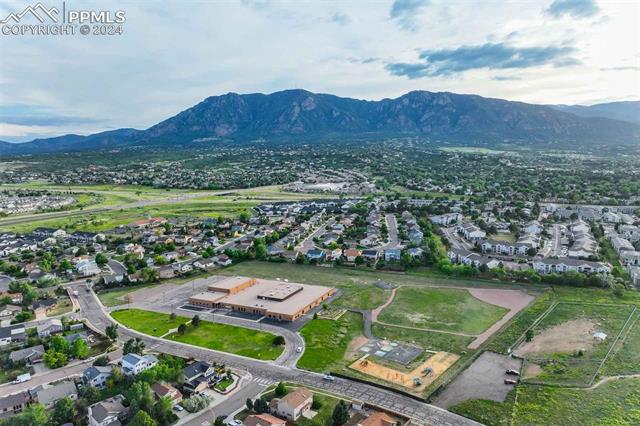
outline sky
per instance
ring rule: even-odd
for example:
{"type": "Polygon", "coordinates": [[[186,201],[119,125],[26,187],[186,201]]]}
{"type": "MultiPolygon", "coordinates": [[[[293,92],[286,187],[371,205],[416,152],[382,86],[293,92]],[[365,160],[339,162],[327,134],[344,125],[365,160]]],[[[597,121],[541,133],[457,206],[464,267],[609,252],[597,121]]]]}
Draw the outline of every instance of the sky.
{"type": "MultiPolygon", "coordinates": [[[[640,1],[570,0],[476,0],[302,1],[244,0],[232,1],[66,0],[66,10],[124,10],[126,18],[120,35],[37,36],[0,34],[0,140],[16,142],[71,133],[82,134],[127,127],[144,129],[193,105],[207,97],[229,93],[267,93],[294,88],[370,100],[396,97],[413,90],[446,91],[543,104],[581,104],[640,99],[640,1]]],[[[0,20],[37,2],[0,0],[0,20]]],[[[62,6],[62,1],[40,0],[46,8],[62,6]]],[[[28,15],[20,23],[39,23],[28,15]]]]}

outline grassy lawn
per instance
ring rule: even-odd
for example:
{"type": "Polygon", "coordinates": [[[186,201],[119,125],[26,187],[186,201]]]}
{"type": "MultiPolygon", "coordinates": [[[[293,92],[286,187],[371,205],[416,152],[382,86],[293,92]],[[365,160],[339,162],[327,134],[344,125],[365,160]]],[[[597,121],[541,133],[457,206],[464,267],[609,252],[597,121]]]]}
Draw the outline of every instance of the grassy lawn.
{"type": "Polygon", "coordinates": [[[320,403],[320,407],[313,419],[301,418],[295,422],[299,426],[323,426],[330,425],[332,421],[332,414],[335,407],[339,402],[339,399],[325,395],[318,394],[314,394],[314,400],[320,403]]]}
{"type": "Polygon", "coordinates": [[[596,425],[640,425],[640,379],[624,379],[606,383],[594,389],[584,390],[535,386],[523,386],[518,389],[517,403],[515,409],[515,418],[514,425],[548,425],[553,424],[596,425]]]}
{"type": "Polygon", "coordinates": [[[124,299],[124,296],[134,291],[144,288],[153,286],[158,284],[143,284],[145,285],[140,285],[101,290],[97,295],[102,304],[107,307],[112,307],[126,304],[127,303],[124,299]]]}
{"type": "Polygon", "coordinates": [[[368,310],[374,309],[387,301],[392,291],[379,288],[374,285],[350,284],[340,285],[340,287],[343,293],[333,304],[334,306],[342,308],[354,308],[368,310]]]}
{"type": "Polygon", "coordinates": [[[172,320],[169,315],[155,312],[136,309],[125,309],[115,311],[111,314],[114,319],[127,327],[155,337],[161,336],[165,334],[170,330],[176,328],[181,324],[187,322],[188,318],[178,316],[172,320]]]}
{"type": "Polygon", "coordinates": [[[201,321],[200,325],[197,327],[188,326],[184,335],[171,334],[167,337],[172,340],[206,348],[235,354],[257,359],[266,360],[274,360],[278,358],[283,351],[283,346],[273,345],[274,334],[222,324],[205,321],[201,321]]]}
{"type": "Polygon", "coordinates": [[[70,299],[64,298],[56,303],[56,305],[45,314],[50,317],[51,317],[67,313],[72,311],[72,304],[70,299]]]}
{"type": "Polygon", "coordinates": [[[328,372],[337,370],[345,366],[347,362],[345,357],[349,343],[356,337],[362,334],[363,328],[363,320],[361,314],[347,312],[339,320],[316,319],[311,321],[300,330],[306,345],[305,351],[298,363],[299,368],[321,372],[328,372]]]}
{"type": "Polygon", "coordinates": [[[513,406],[516,393],[514,389],[507,396],[504,403],[488,400],[468,400],[453,406],[449,407],[449,411],[470,418],[488,426],[511,426],[513,406]]]}
{"type": "Polygon", "coordinates": [[[505,315],[509,310],[483,302],[473,297],[465,290],[452,289],[403,287],[398,290],[392,304],[383,310],[379,317],[380,321],[391,324],[422,328],[427,328],[473,334],[481,333],[505,315]]]}
{"type": "Polygon", "coordinates": [[[636,374],[640,373],[640,315],[637,310],[631,323],[625,331],[621,339],[616,345],[611,355],[608,359],[603,369],[602,374],[606,376],[614,375],[629,374],[636,374]]]}
{"type": "Polygon", "coordinates": [[[233,379],[225,378],[224,379],[215,385],[214,388],[220,391],[224,392],[234,381],[233,379]]]}
{"type": "Polygon", "coordinates": [[[437,332],[409,329],[373,323],[372,330],[374,336],[387,339],[417,344],[427,350],[452,352],[458,354],[464,354],[467,350],[467,345],[473,341],[473,337],[455,335],[437,332]]]}

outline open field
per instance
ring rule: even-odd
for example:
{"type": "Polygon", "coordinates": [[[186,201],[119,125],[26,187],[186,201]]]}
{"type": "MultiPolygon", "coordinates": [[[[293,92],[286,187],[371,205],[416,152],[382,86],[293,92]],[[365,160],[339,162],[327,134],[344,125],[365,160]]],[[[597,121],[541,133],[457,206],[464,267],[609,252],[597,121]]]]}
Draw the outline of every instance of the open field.
{"type": "Polygon", "coordinates": [[[155,312],[136,309],[124,309],[112,312],[111,315],[114,319],[127,327],[155,337],[159,337],[176,328],[182,323],[186,323],[189,319],[177,316],[174,320],[168,315],[155,312]]]}
{"type": "Polygon", "coordinates": [[[97,295],[102,304],[107,307],[112,307],[122,305],[127,303],[124,297],[128,294],[133,292],[144,288],[156,286],[158,284],[144,284],[140,285],[124,287],[117,287],[117,288],[101,290],[97,295]]]}
{"type": "Polygon", "coordinates": [[[506,314],[509,310],[482,301],[474,297],[466,290],[434,288],[403,287],[397,290],[396,295],[392,303],[382,311],[379,317],[380,322],[393,325],[458,332],[468,334],[478,334],[484,331],[506,314]]]}
{"type": "Polygon", "coordinates": [[[605,376],[636,374],[640,374],[640,312],[636,311],[632,320],[627,328],[623,333],[619,342],[614,347],[612,353],[605,364],[602,373],[605,376]]]}
{"type": "Polygon", "coordinates": [[[388,298],[391,293],[390,290],[383,289],[373,285],[351,284],[340,285],[343,294],[338,299],[334,301],[332,305],[343,308],[351,308],[367,310],[373,309],[383,304],[388,298]]]}
{"type": "Polygon", "coordinates": [[[184,335],[172,334],[167,337],[168,339],[206,348],[235,354],[262,360],[275,360],[283,352],[284,346],[273,345],[273,341],[276,336],[270,333],[206,321],[202,321],[198,327],[188,326],[184,335]]]}
{"type": "Polygon", "coordinates": [[[533,383],[549,383],[583,385],[590,384],[600,364],[605,358],[609,350],[627,323],[629,317],[633,310],[632,306],[621,306],[594,304],[559,303],[535,326],[533,339],[518,346],[513,353],[526,359],[525,368],[530,372],[526,380],[533,383]],[[604,341],[594,339],[594,333],[598,331],[606,333],[607,337],[604,341]]]}
{"type": "Polygon", "coordinates": [[[346,311],[338,320],[314,319],[302,328],[300,332],[305,340],[305,351],[298,363],[299,367],[313,371],[324,372],[334,371],[342,368],[349,362],[346,358],[350,343],[358,337],[362,335],[363,327],[362,315],[346,311]]]}
{"type": "MultiPolygon", "coordinates": [[[[176,341],[206,348],[221,351],[263,360],[275,360],[283,352],[283,347],[272,344],[275,336],[269,333],[223,324],[214,323],[202,320],[197,328],[188,324],[186,332],[181,336],[174,332],[165,338],[176,341]]],[[[112,312],[112,317],[126,326],[143,333],[158,337],[164,335],[181,324],[190,320],[179,316],[172,320],[168,314],[136,309],[126,309],[112,312]]]]}

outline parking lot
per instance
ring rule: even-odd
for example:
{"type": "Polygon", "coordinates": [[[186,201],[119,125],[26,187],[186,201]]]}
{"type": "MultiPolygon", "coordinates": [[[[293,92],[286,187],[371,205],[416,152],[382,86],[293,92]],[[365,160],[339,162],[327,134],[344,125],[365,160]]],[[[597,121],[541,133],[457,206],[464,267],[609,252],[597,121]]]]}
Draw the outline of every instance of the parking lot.
{"type": "Polygon", "coordinates": [[[516,377],[507,375],[504,373],[508,369],[520,371],[522,367],[522,361],[517,359],[491,352],[484,352],[466,370],[456,377],[434,401],[433,405],[446,409],[461,402],[472,399],[480,399],[504,402],[507,395],[514,387],[504,383],[505,379],[512,379],[516,377]]]}

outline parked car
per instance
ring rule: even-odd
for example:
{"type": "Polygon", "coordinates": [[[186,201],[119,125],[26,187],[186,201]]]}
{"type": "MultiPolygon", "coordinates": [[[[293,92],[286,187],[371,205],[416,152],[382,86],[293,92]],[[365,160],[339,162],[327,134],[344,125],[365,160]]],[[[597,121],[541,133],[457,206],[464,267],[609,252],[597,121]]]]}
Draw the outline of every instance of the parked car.
{"type": "Polygon", "coordinates": [[[183,411],[185,409],[181,406],[176,404],[176,405],[173,406],[173,410],[179,412],[183,411]]]}
{"type": "Polygon", "coordinates": [[[520,376],[518,375],[520,375],[519,371],[517,371],[512,369],[508,369],[504,372],[508,375],[520,376]]]}
{"type": "Polygon", "coordinates": [[[506,379],[505,378],[504,383],[508,385],[513,385],[517,384],[517,380],[511,379],[506,379]]]}
{"type": "Polygon", "coordinates": [[[323,377],[324,380],[333,381],[336,379],[332,376],[327,374],[326,373],[323,377]]]}

